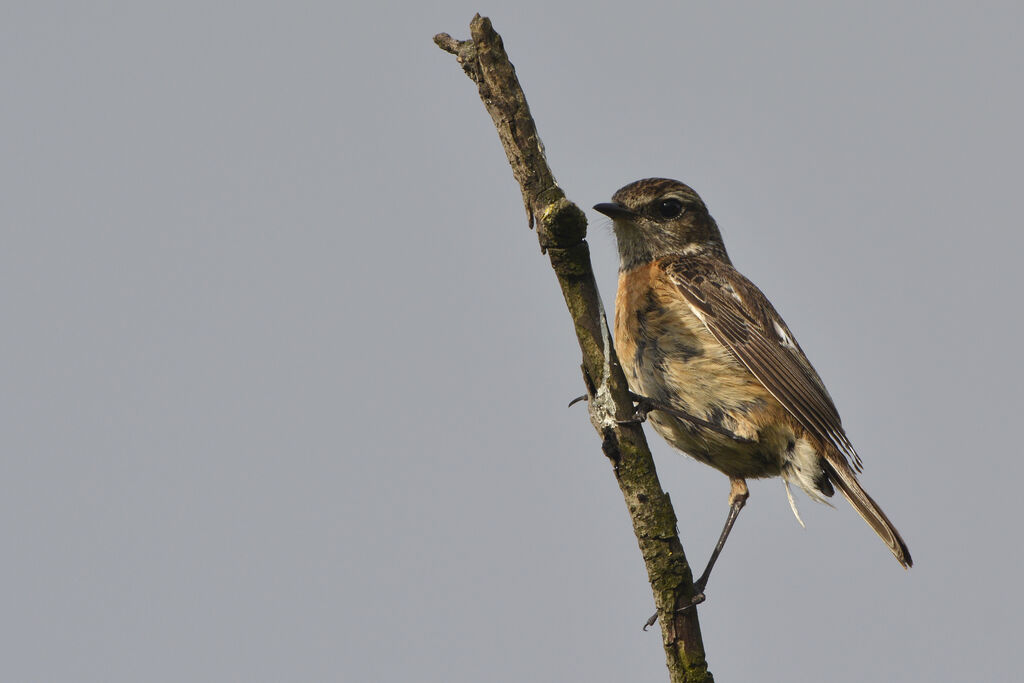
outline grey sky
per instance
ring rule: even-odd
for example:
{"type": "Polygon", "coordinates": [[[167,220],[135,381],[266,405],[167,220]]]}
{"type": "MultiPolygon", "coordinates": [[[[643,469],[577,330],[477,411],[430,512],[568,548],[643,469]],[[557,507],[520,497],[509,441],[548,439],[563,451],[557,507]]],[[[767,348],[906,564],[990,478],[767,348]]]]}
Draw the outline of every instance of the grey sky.
{"type": "MultiPolygon", "coordinates": [[[[507,3],[100,3],[9,3],[0,22],[0,230],[0,281],[3,472],[0,476],[0,679],[7,681],[447,681],[666,680],[659,635],[639,631],[653,604],[624,505],[583,408],[564,408],[582,389],[575,338],[551,271],[526,226],[518,190],[474,87],[430,38],[440,30],[464,39],[474,11],[491,16],[517,67],[558,179],[571,198],[587,208],[640,176],[674,176],[698,189],[718,221],[735,264],[772,298],[823,377],[866,464],[862,481],[904,534],[916,563],[907,573],[843,500],[834,511],[799,497],[806,530],[793,519],[780,481],[757,482],[700,609],[709,662],[719,681],[1008,680],[1023,630],[1018,485],[1024,470],[1015,441],[1021,410],[1021,135],[1024,11],[1016,4],[931,3],[926,13],[875,1],[827,8],[821,3],[567,3],[507,3]]],[[[695,564],[704,563],[726,513],[727,478],[673,452],[649,431],[661,478],[676,506],[685,548],[695,564]]],[[[608,220],[589,210],[593,258],[605,300],[612,304],[616,263],[608,220]]]]}

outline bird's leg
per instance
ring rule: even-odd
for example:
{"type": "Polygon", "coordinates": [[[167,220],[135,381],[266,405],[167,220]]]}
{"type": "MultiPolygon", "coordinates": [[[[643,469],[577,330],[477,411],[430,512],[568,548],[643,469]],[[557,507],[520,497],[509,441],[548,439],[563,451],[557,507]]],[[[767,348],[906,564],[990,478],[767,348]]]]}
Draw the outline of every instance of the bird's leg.
{"type": "Polygon", "coordinates": [[[749,496],[749,491],[744,479],[730,477],[731,488],[729,497],[730,507],[726,522],[706,567],[698,580],[694,582],[695,594],[694,601],[699,597],[702,602],[704,598],[703,592],[706,587],[711,572],[725,544],[740,511],[744,506],[749,496]]]}
{"type": "Polygon", "coordinates": [[[637,404],[633,416],[618,422],[622,424],[641,423],[645,421],[650,413],[657,410],[697,426],[705,428],[737,441],[745,443],[752,443],[756,440],[743,437],[719,425],[693,415],[682,410],[657,401],[653,399],[630,392],[631,399],[637,404]]]}
{"type": "MultiPolygon", "coordinates": [[[[709,560],[701,576],[693,583],[694,595],[690,603],[676,610],[683,611],[703,602],[706,598],[704,592],[713,567],[722,551],[740,511],[744,506],[749,496],[749,491],[744,479],[730,477],[731,488],[729,497],[730,507],[726,522],[709,560]]],[[[644,630],[654,624],[659,614],[655,613],[645,624],[644,630]]]]}

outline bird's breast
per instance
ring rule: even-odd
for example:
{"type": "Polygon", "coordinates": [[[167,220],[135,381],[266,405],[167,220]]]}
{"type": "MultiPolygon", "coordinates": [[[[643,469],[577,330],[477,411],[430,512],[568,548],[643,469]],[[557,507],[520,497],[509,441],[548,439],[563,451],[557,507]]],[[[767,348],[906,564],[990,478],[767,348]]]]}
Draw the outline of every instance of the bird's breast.
{"type": "Polygon", "coordinates": [[[778,471],[780,454],[764,440],[770,432],[775,433],[774,423],[785,418],[779,414],[781,407],[765,388],[708,329],[694,313],[676,286],[656,263],[648,263],[620,273],[616,300],[615,341],[617,352],[631,388],[634,392],[714,423],[745,439],[760,441],[759,445],[744,444],[657,411],[651,413],[651,423],[659,433],[675,447],[724,471],[745,471],[745,476],[769,476],[778,471]]]}

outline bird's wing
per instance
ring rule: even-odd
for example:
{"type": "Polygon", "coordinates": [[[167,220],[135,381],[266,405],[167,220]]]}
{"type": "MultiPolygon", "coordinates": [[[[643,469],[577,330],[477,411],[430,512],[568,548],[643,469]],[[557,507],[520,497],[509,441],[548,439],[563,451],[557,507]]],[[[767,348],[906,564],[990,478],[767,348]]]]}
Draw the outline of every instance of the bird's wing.
{"type": "Polygon", "coordinates": [[[682,256],[662,262],[662,266],[675,283],[695,314],[707,328],[760,382],[806,430],[824,444],[830,444],[860,471],[862,462],[846,435],[833,402],[820,378],[797,343],[788,327],[762,292],[730,265],[721,261],[697,256],[682,256]]]}

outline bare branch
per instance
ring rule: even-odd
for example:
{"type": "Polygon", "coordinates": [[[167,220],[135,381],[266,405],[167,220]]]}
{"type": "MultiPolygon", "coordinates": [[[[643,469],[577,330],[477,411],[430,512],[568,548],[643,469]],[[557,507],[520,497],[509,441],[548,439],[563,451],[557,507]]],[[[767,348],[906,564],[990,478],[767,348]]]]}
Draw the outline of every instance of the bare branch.
{"type": "Polygon", "coordinates": [[[668,495],[662,490],[641,425],[622,423],[634,413],[627,384],[613,348],[607,321],[594,278],[586,237],[586,220],[582,211],[566,198],[554,180],[524,94],[498,34],[494,30],[489,19],[476,15],[470,24],[471,41],[459,41],[442,32],[433,38],[440,48],[456,56],[465,73],[477,84],[480,96],[495,125],[521,191],[530,226],[536,225],[541,249],[548,254],[574,322],[583,358],[583,372],[588,391],[591,420],[602,440],[602,449],[613,465],[648,572],[662,626],[663,641],[672,682],[713,682],[706,662],[696,607],[680,611],[693,597],[692,574],[677,533],[677,520],[668,495]]]}

